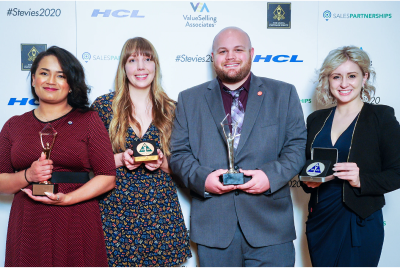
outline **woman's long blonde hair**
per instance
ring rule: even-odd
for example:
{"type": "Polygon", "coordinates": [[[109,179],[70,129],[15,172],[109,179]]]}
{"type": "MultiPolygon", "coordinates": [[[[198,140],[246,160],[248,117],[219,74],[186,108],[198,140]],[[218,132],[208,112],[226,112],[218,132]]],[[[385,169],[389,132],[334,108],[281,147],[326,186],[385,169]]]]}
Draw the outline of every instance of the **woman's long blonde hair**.
{"type": "Polygon", "coordinates": [[[122,152],[126,150],[125,144],[127,132],[130,124],[134,125],[139,131],[138,135],[141,135],[142,130],[138,121],[134,118],[133,113],[135,108],[129,93],[129,82],[125,70],[125,65],[129,57],[133,54],[144,55],[150,58],[155,64],[155,74],[153,82],[151,84],[150,95],[150,99],[152,103],[152,110],[153,124],[157,127],[160,132],[160,140],[163,154],[169,157],[170,153],[169,147],[173,121],[175,114],[175,102],[168,97],[161,85],[161,73],[158,55],[153,45],[146,38],[136,37],[126,41],[123,47],[120,55],[117,73],[115,78],[114,87],[115,92],[112,106],[113,114],[113,118],[110,123],[109,130],[109,134],[114,153],[122,152]]]}

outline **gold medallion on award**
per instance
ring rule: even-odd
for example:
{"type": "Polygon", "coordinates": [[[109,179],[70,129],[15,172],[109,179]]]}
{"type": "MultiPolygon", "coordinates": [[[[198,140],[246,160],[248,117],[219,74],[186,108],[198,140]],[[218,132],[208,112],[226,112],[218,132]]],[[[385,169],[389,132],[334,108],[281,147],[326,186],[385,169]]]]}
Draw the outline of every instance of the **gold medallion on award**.
{"type": "Polygon", "coordinates": [[[134,158],[135,162],[142,162],[158,160],[157,146],[156,141],[152,140],[147,140],[149,141],[143,141],[135,142],[133,145],[134,158]]]}

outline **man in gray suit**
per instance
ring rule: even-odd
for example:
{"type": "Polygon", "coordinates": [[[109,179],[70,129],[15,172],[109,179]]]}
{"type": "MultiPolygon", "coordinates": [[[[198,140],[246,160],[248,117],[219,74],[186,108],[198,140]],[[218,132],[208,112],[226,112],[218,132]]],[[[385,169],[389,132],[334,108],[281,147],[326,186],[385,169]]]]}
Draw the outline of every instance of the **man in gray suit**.
{"type": "Polygon", "coordinates": [[[254,52],[248,35],[237,27],[228,27],[219,32],[214,39],[212,55],[217,78],[213,80],[186,90],[179,94],[175,120],[171,140],[170,168],[191,191],[192,200],[190,233],[192,241],[198,244],[198,251],[200,266],[294,266],[295,255],[293,241],[296,237],[294,225],[292,202],[288,183],[301,169],[305,163],[306,131],[303,114],[298,95],[294,86],[280,81],[256,76],[250,72],[254,52]],[[240,136],[235,141],[235,168],[252,179],[241,185],[223,185],[218,177],[227,171],[228,166],[227,145],[220,123],[227,114],[231,114],[233,119],[242,117],[242,121],[238,120],[240,136]]]}

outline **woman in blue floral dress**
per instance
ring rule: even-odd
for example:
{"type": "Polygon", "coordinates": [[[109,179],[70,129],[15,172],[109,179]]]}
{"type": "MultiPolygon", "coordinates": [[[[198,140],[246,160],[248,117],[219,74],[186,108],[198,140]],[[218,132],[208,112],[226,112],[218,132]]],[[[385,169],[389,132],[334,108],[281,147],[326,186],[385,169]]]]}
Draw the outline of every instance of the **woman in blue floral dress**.
{"type": "Polygon", "coordinates": [[[117,180],[115,188],[100,202],[109,266],[179,266],[191,256],[188,233],[184,221],[177,195],[175,184],[171,178],[167,158],[170,154],[169,145],[175,108],[175,103],[166,95],[161,86],[161,76],[158,55],[152,44],[146,39],[138,37],[126,41],[121,52],[118,68],[115,80],[115,92],[98,97],[91,106],[98,112],[109,133],[114,152],[114,156],[117,169],[117,180]],[[134,162],[132,149],[134,142],[154,140],[158,147],[158,160],[146,162],[134,162]]]}

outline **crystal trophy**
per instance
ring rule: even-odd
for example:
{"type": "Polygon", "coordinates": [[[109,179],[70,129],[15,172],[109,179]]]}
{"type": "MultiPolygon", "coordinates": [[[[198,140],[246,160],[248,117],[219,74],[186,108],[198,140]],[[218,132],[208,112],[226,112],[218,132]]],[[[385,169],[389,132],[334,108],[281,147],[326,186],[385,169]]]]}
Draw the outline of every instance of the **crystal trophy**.
{"type": "Polygon", "coordinates": [[[239,123],[235,122],[230,123],[226,121],[229,114],[226,115],[226,116],[220,124],[221,124],[225,138],[227,143],[228,153],[229,165],[229,169],[226,173],[221,175],[220,179],[224,185],[235,185],[244,184],[244,174],[239,172],[234,169],[234,141],[235,137],[239,136],[241,134],[237,134],[237,129],[239,123]]]}
{"type": "MultiPolygon", "coordinates": [[[[42,147],[47,159],[50,159],[51,150],[52,150],[57,133],[57,132],[52,126],[49,122],[39,133],[42,147]]],[[[54,184],[49,181],[44,181],[37,183],[33,183],[32,193],[36,196],[46,196],[45,192],[56,193],[57,191],[57,184],[54,184]]]]}

